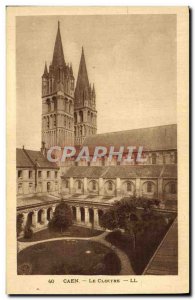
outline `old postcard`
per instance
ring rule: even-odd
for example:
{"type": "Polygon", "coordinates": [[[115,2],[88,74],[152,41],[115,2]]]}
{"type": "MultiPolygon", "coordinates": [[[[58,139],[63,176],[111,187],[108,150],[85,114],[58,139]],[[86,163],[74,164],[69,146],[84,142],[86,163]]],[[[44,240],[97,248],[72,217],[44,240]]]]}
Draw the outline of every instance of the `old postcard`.
{"type": "Polygon", "coordinates": [[[7,7],[7,294],[189,294],[189,118],[189,9],[185,7],[26,7],[7,7]]]}

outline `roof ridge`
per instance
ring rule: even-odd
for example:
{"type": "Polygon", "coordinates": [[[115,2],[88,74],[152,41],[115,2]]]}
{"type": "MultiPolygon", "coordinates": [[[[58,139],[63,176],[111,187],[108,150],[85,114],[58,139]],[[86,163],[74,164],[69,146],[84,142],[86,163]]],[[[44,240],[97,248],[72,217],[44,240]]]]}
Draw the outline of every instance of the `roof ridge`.
{"type": "Polygon", "coordinates": [[[86,138],[96,137],[97,136],[110,134],[121,133],[125,132],[134,131],[142,129],[147,129],[156,128],[168,126],[175,126],[173,125],[177,126],[177,123],[172,123],[174,124],[159,125],[157,126],[143,127],[130,129],[117,131],[111,132],[107,132],[95,134],[91,136],[87,136],[86,138]]]}

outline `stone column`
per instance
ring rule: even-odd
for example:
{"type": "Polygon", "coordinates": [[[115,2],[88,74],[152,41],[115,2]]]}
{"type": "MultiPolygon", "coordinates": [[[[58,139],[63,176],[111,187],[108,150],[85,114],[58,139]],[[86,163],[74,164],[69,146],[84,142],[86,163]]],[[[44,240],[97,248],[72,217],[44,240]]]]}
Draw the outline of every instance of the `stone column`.
{"type": "Polygon", "coordinates": [[[74,193],[73,189],[74,191],[74,181],[72,177],[70,177],[69,184],[69,188],[70,194],[73,194],[74,193]]]}
{"type": "Polygon", "coordinates": [[[25,212],[23,214],[23,220],[22,227],[24,230],[27,223],[28,214],[29,213],[25,212]]]}
{"type": "Polygon", "coordinates": [[[45,225],[49,224],[48,223],[47,216],[47,210],[45,207],[43,210],[42,217],[42,221],[44,224],[45,225]]]}
{"type": "Polygon", "coordinates": [[[88,207],[85,207],[85,225],[89,226],[90,225],[89,218],[89,211],[88,207]]]}
{"type": "Polygon", "coordinates": [[[94,228],[99,228],[99,218],[98,209],[96,208],[94,208],[94,228]]]}
{"type": "MultiPolygon", "coordinates": [[[[54,213],[53,209],[53,207],[50,211],[50,220],[51,220],[53,216],[53,211],[54,213]]],[[[54,209],[55,211],[55,208],[54,209]]]]}
{"type": "Polygon", "coordinates": [[[36,211],[33,211],[32,220],[32,226],[36,228],[37,226],[38,215],[38,211],[34,210],[36,211]]]}
{"type": "Polygon", "coordinates": [[[141,187],[141,183],[140,178],[136,178],[135,187],[135,192],[136,198],[138,198],[142,196],[141,187]]]}
{"type": "Polygon", "coordinates": [[[120,196],[120,192],[122,192],[120,190],[121,186],[121,182],[120,178],[116,178],[116,196],[120,196]]]}
{"type": "Polygon", "coordinates": [[[78,205],[76,208],[76,221],[79,225],[81,222],[81,215],[80,208],[78,205]]]}
{"type": "Polygon", "coordinates": [[[83,182],[84,186],[84,193],[85,195],[88,194],[87,187],[87,178],[85,177],[83,182]]]}
{"type": "Polygon", "coordinates": [[[159,200],[163,200],[163,178],[158,178],[158,198],[159,200]]]}
{"type": "Polygon", "coordinates": [[[99,189],[98,194],[100,195],[104,195],[103,184],[103,178],[99,178],[98,183],[99,189]]]}

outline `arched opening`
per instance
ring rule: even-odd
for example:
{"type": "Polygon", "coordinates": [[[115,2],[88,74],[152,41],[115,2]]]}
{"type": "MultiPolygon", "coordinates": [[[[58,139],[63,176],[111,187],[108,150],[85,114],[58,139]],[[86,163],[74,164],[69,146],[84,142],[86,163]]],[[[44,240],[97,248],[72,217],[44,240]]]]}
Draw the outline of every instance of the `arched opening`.
{"type": "Polygon", "coordinates": [[[101,209],[98,209],[98,214],[99,224],[100,222],[100,221],[104,213],[101,209]]]}
{"type": "Polygon", "coordinates": [[[43,222],[42,221],[43,210],[42,209],[38,211],[38,221],[37,219],[38,223],[39,223],[43,222]]]}
{"type": "Polygon", "coordinates": [[[29,212],[27,218],[27,224],[26,222],[27,226],[32,226],[33,212],[29,212]]]}
{"type": "Polygon", "coordinates": [[[89,208],[89,221],[93,226],[94,222],[94,212],[92,208],[89,208]]]}
{"type": "Polygon", "coordinates": [[[83,111],[79,111],[79,116],[80,122],[83,122],[83,111]]]}
{"type": "Polygon", "coordinates": [[[81,181],[78,181],[78,189],[80,190],[82,188],[82,184],[81,181]]]}
{"type": "Polygon", "coordinates": [[[47,211],[47,220],[50,221],[52,217],[53,213],[52,208],[48,208],[47,211]]]}
{"type": "Polygon", "coordinates": [[[74,122],[77,123],[77,113],[74,113],[74,122]]]}
{"type": "Polygon", "coordinates": [[[76,207],[74,205],[72,208],[73,218],[73,220],[76,221],[76,207]]]}
{"type": "Polygon", "coordinates": [[[111,191],[113,190],[113,186],[112,182],[108,182],[108,190],[111,191]]]}
{"type": "Polygon", "coordinates": [[[85,209],[82,207],[80,207],[81,218],[81,222],[85,222],[85,209]]]}
{"type": "Polygon", "coordinates": [[[127,182],[127,190],[128,192],[132,191],[132,186],[131,182],[127,182]]]}

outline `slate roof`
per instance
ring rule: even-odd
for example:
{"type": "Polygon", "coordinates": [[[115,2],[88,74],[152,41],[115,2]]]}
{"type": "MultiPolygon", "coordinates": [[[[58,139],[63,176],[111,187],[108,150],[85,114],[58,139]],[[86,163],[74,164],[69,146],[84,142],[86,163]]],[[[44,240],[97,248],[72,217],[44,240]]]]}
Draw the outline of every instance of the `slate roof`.
{"type": "Polygon", "coordinates": [[[75,100],[83,100],[83,96],[85,96],[85,99],[90,99],[89,90],[89,81],[88,77],[86,63],[85,61],[84,50],[82,46],[82,52],[81,57],[78,74],[76,86],[75,91],[75,100]]]}
{"type": "Polygon", "coordinates": [[[33,168],[34,166],[32,162],[31,162],[23,150],[24,149],[18,149],[17,147],[16,152],[16,165],[19,169],[20,167],[33,168]]]}
{"type": "Polygon", "coordinates": [[[52,66],[57,67],[57,66],[61,66],[64,67],[65,65],[65,61],[64,56],[62,43],[60,29],[60,25],[58,21],[58,27],[55,43],[53,55],[52,66]]]}
{"type": "Polygon", "coordinates": [[[17,208],[20,209],[24,207],[31,206],[35,206],[47,204],[51,202],[54,203],[52,202],[60,201],[60,199],[56,197],[50,195],[44,196],[39,196],[35,195],[31,197],[19,198],[17,200],[17,208]]]}
{"type": "Polygon", "coordinates": [[[178,232],[177,219],[176,219],[169,229],[163,240],[159,246],[156,251],[145,270],[143,274],[146,275],[177,275],[178,273],[178,232]]]}
{"type": "Polygon", "coordinates": [[[67,178],[71,177],[76,178],[85,178],[83,177],[90,178],[126,178],[155,178],[164,177],[175,178],[177,173],[177,166],[175,165],[170,166],[160,165],[133,165],[129,166],[76,166],[70,167],[62,177],[63,178],[67,178]]]}
{"type": "Polygon", "coordinates": [[[89,147],[92,152],[95,146],[101,146],[108,147],[113,146],[117,148],[120,146],[137,146],[135,147],[143,146],[143,149],[147,151],[162,150],[177,149],[177,124],[170,124],[172,125],[167,125],[154,127],[135,129],[115,132],[99,134],[94,135],[86,137],[83,144],[89,147]]]}
{"type": "Polygon", "coordinates": [[[36,164],[38,168],[43,168],[58,169],[58,165],[47,160],[47,158],[43,155],[41,151],[29,150],[25,149],[21,149],[17,148],[16,151],[16,167],[19,168],[34,168],[36,164]]]}

